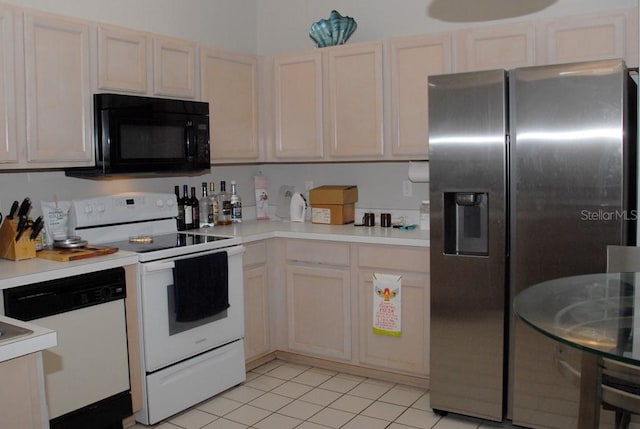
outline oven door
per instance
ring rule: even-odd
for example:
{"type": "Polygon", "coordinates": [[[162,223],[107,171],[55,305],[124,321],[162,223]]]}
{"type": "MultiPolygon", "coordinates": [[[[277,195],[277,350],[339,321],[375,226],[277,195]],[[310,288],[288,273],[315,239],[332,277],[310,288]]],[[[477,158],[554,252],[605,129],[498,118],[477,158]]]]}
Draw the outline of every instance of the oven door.
{"type": "Polygon", "coordinates": [[[241,245],[187,255],[184,255],[152,262],[142,263],[140,287],[144,360],[147,374],[185,359],[237,340],[244,337],[244,311],[242,258],[245,248],[241,245]],[[228,295],[229,307],[220,313],[197,320],[182,323],[176,320],[174,293],[174,278],[173,271],[178,260],[199,257],[219,252],[227,252],[228,280],[228,295]]]}

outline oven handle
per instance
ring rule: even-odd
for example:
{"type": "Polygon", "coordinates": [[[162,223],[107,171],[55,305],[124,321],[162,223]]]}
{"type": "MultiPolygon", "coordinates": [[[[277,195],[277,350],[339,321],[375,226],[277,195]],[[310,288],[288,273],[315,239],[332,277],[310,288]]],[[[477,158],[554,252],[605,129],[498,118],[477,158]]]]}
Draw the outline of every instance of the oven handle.
{"type": "Polygon", "coordinates": [[[143,269],[145,273],[171,269],[175,268],[175,260],[184,259],[191,257],[197,256],[201,256],[222,251],[226,251],[229,257],[244,253],[245,247],[240,245],[227,248],[220,249],[216,249],[211,251],[198,253],[195,254],[185,255],[167,260],[148,262],[143,264],[143,269]]]}

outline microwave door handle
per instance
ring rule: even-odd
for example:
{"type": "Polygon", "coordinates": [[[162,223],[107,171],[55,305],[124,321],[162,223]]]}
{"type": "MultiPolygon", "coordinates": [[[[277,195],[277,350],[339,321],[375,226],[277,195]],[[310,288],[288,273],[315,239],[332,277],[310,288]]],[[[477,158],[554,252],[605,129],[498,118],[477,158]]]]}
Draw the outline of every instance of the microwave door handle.
{"type": "Polygon", "coordinates": [[[185,151],[186,149],[185,157],[187,160],[191,160],[196,152],[197,151],[195,139],[195,133],[192,120],[188,120],[185,125],[186,144],[185,151]]]}

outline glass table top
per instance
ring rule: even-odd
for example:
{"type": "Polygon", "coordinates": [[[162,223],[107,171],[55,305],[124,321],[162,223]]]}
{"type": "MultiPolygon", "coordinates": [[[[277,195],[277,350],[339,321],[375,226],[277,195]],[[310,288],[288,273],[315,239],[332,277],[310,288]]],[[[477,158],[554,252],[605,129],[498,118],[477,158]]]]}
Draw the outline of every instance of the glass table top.
{"type": "Polygon", "coordinates": [[[640,366],[640,337],[637,342],[634,335],[635,327],[640,333],[640,317],[635,317],[635,303],[639,304],[640,294],[636,297],[635,290],[636,284],[640,285],[640,273],[603,273],[560,278],[536,284],[519,293],[514,300],[514,311],[523,321],[546,336],[571,346],[591,352],[604,357],[640,366]]]}

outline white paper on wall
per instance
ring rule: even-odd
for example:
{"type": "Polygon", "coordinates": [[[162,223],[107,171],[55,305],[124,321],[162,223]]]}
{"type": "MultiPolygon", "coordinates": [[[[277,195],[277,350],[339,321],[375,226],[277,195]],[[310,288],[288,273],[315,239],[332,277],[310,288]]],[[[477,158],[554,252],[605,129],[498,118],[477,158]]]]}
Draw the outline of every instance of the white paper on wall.
{"type": "Polygon", "coordinates": [[[260,176],[254,176],[254,183],[256,202],[256,219],[269,219],[269,209],[267,187],[268,189],[268,182],[266,176],[258,175],[260,176]]]}
{"type": "Polygon", "coordinates": [[[401,275],[374,273],[373,276],[373,332],[380,335],[397,336],[401,335],[401,275]]]}

